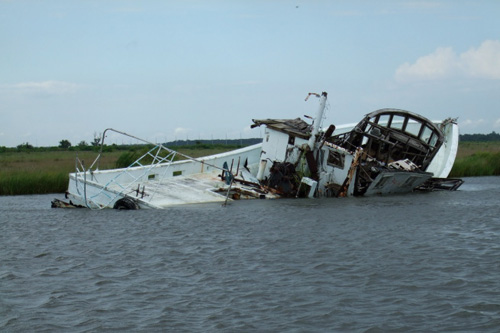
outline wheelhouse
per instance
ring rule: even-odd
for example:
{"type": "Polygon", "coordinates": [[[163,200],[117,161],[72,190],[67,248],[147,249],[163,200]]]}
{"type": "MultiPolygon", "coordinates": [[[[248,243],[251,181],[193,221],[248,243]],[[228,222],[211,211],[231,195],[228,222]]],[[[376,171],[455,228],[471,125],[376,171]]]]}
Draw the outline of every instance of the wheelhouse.
{"type": "Polygon", "coordinates": [[[344,148],[352,151],[358,147],[363,148],[364,153],[361,160],[363,162],[371,160],[377,160],[387,164],[397,161],[404,160],[409,160],[419,167],[420,170],[425,171],[444,141],[444,135],[440,128],[426,118],[408,111],[397,109],[381,109],[366,115],[350,132],[333,137],[332,142],[344,148]]]}

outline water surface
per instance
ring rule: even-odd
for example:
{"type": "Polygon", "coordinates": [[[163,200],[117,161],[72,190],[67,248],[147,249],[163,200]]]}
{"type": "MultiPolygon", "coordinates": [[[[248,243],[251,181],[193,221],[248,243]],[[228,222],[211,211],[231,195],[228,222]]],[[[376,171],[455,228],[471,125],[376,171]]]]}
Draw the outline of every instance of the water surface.
{"type": "Polygon", "coordinates": [[[85,209],[50,209],[50,200],[61,195],[0,197],[0,331],[13,332],[35,331],[48,332],[138,331],[149,332],[235,331],[268,332],[289,331],[300,332],[351,331],[370,332],[485,331],[496,332],[500,331],[500,177],[465,178],[466,182],[458,192],[417,193],[408,195],[364,198],[237,201],[224,208],[219,204],[194,205],[161,210],[118,211],[114,210],[93,211],[85,209]]]}

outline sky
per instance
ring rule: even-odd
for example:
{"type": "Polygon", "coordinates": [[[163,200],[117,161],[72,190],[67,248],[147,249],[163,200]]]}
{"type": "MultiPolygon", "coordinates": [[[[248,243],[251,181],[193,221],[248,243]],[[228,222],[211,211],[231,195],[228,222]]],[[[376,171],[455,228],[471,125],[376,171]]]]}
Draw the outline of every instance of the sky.
{"type": "MultiPolygon", "coordinates": [[[[87,0],[57,1],[0,0],[0,146],[13,147],[23,143],[39,146],[57,146],[61,140],[69,140],[74,146],[83,141],[89,143],[107,128],[113,128],[153,142],[184,140],[261,137],[262,129],[249,129],[253,119],[274,118],[293,118],[316,114],[318,99],[304,99],[309,92],[328,92],[328,106],[324,125],[356,123],[368,112],[388,107],[410,110],[431,119],[458,118],[461,134],[500,132],[500,1],[450,0],[404,1],[387,0],[369,1],[274,0],[218,1],[87,0]]],[[[137,142],[127,137],[110,134],[105,142],[120,144],[137,142]]]]}

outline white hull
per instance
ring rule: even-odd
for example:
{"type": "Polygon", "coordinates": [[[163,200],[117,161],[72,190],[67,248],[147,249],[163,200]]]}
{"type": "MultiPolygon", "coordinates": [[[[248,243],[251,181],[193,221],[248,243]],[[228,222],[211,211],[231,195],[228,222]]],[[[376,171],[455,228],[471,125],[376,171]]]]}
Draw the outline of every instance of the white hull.
{"type": "Polygon", "coordinates": [[[260,160],[261,144],[258,144],[229,152],[210,156],[194,160],[187,160],[163,163],[152,166],[140,166],[124,169],[88,171],[71,173],[68,190],[68,197],[74,205],[79,205],[92,208],[112,208],[118,200],[128,195],[136,200],[141,208],[163,208],[174,205],[210,202],[223,202],[227,199],[224,189],[228,187],[226,183],[222,181],[220,176],[225,162],[233,165],[233,169],[235,173],[239,161],[241,169],[247,160],[247,167],[256,174],[260,160]]]}

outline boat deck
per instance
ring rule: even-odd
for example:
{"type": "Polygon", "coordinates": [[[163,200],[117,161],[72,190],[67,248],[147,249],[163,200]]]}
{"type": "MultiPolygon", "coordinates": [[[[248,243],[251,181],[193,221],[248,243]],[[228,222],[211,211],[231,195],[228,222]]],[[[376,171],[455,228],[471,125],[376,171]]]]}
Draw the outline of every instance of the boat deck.
{"type": "Polygon", "coordinates": [[[142,182],[137,184],[139,190],[134,190],[129,193],[130,197],[134,197],[145,203],[156,208],[161,208],[172,205],[189,204],[207,202],[224,202],[227,194],[224,190],[224,183],[214,174],[201,173],[187,176],[180,176],[165,178],[161,180],[154,180],[142,182]],[[222,190],[220,193],[214,192],[218,189],[222,190]]]}

